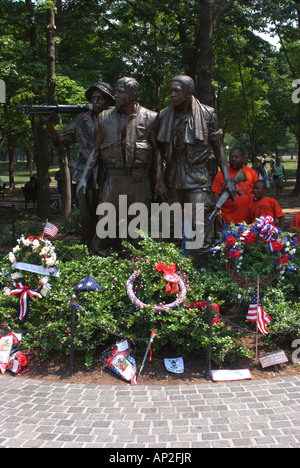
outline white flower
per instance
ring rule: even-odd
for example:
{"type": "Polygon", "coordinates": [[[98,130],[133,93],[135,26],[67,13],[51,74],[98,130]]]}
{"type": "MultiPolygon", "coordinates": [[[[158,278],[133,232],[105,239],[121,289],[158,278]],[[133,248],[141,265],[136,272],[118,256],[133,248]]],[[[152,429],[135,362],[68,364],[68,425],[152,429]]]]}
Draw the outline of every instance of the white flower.
{"type": "Polygon", "coordinates": [[[50,257],[51,258],[46,258],[45,260],[47,267],[53,266],[55,263],[55,261],[50,257]]]}
{"type": "Polygon", "coordinates": [[[49,277],[44,277],[40,279],[40,283],[44,285],[46,285],[47,284],[49,279],[47,278],[49,277]]]}
{"type": "Polygon", "coordinates": [[[49,294],[51,290],[51,286],[49,284],[45,284],[47,285],[44,285],[42,289],[40,290],[40,294],[44,297],[49,294]]]}
{"type": "Polygon", "coordinates": [[[15,253],[19,252],[20,250],[20,248],[18,244],[17,246],[12,249],[12,252],[15,253]]]}
{"type": "Polygon", "coordinates": [[[32,250],[33,252],[39,249],[40,244],[38,240],[36,239],[35,239],[32,244],[32,250]]]}
{"type": "Polygon", "coordinates": [[[5,287],[3,290],[3,294],[9,296],[11,291],[8,287],[5,287]]]}
{"type": "Polygon", "coordinates": [[[11,252],[8,254],[8,258],[10,262],[10,263],[14,264],[16,262],[16,258],[14,254],[11,252]]]}
{"type": "Polygon", "coordinates": [[[22,273],[20,272],[16,272],[11,274],[11,279],[15,280],[20,278],[22,277],[22,273]]]}

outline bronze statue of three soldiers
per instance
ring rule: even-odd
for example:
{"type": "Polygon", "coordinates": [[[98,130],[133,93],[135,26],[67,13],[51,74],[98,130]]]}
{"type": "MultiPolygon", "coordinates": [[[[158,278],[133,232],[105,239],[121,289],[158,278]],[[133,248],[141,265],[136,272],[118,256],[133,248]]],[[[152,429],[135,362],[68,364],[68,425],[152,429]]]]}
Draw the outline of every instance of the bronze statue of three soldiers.
{"type": "Polygon", "coordinates": [[[169,203],[189,204],[195,209],[198,203],[204,205],[204,216],[200,222],[197,216],[192,215],[191,224],[193,232],[204,229],[204,242],[202,247],[190,251],[190,258],[201,267],[207,263],[211,239],[211,234],[205,223],[206,215],[214,209],[212,190],[212,169],[218,165],[224,176],[223,189],[229,192],[231,198],[235,198],[236,188],[229,176],[226,158],[222,143],[222,133],[214,109],[199,102],[194,96],[194,81],[188,76],[182,75],[172,78],[170,85],[171,104],[159,113],[142,107],[137,101],[140,84],[132,77],[121,77],[116,84],[114,97],[111,88],[107,83],[97,83],[86,91],[86,97],[94,105],[88,119],[83,115],[77,118],[71,128],[63,131],[59,138],[48,123],[49,134],[57,145],[69,140],[77,139],[81,152],[81,157],[73,169],[73,179],[78,183],[77,190],[80,201],[82,229],[89,234],[81,238],[88,246],[91,254],[107,256],[111,248],[119,250],[122,239],[117,235],[115,239],[98,237],[95,227],[95,223],[96,205],[110,203],[118,210],[120,195],[127,195],[127,204],[140,203],[149,208],[154,199],[169,203]]]}

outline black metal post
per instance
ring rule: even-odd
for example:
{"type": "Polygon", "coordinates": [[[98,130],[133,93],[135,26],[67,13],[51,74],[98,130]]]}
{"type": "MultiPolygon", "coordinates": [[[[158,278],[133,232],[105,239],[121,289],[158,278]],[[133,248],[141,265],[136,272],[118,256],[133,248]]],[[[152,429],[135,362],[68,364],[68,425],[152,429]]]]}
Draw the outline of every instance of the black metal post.
{"type": "Polygon", "coordinates": [[[75,371],[75,357],[74,342],[74,338],[76,322],[76,315],[77,301],[76,296],[74,293],[71,298],[71,323],[70,344],[70,371],[71,375],[74,375],[75,371]]]}
{"type": "Polygon", "coordinates": [[[211,345],[212,327],[211,322],[212,324],[212,310],[211,297],[208,297],[207,302],[207,326],[208,324],[207,335],[208,341],[206,349],[206,376],[207,380],[211,380],[211,345]]]}

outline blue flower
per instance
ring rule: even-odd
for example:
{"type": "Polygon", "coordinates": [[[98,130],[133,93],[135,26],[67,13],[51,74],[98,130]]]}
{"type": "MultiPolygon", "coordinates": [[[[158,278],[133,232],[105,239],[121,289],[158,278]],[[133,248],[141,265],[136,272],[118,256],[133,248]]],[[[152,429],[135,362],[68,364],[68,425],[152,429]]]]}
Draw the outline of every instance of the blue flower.
{"type": "Polygon", "coordinates": [[[223,230],[222,233],[223,238],[226,242],[228,235],[228,234],[226,230],[223,230]]]}
{"type": "Polygon", "coordinates": [[[287,266],[287,270],[292,271],[296,271],[296,268],[293,266],[287,266]]]}

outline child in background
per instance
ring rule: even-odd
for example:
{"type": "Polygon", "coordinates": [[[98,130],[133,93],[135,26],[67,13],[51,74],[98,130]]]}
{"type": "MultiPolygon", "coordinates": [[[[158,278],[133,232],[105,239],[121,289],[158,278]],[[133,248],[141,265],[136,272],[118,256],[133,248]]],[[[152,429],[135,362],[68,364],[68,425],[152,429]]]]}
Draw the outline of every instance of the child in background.
{"type": "Polygon", "coordinates": [[[273,224],[275,225],[277,219],[278,220],[280,229],[283,230],[285,222],[284,214],[277,201],[274,199],[266,196],[266,183],[264,180],[260,180],[255,183],[253,189],[253,195],[254,201],[250,209],[251,213],[251,221],[254,222],[258,218],[262,216],[266,217],[271,216],[274,220],[273,224]]]}
{"type": "Polygon", "coordinates": [[[297,239],[297,244],[300,244],[300,212],[298,212],[294,217],[291,225],[290,228],[291,232],[295,227],[299,232],[297,236],[296,235],[297,239]]]}

